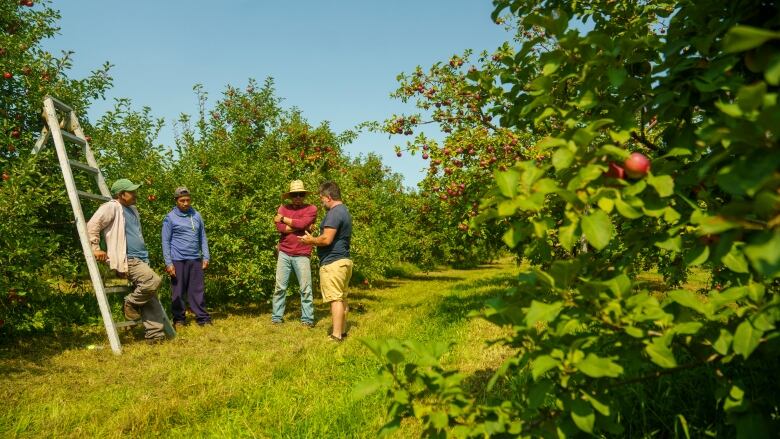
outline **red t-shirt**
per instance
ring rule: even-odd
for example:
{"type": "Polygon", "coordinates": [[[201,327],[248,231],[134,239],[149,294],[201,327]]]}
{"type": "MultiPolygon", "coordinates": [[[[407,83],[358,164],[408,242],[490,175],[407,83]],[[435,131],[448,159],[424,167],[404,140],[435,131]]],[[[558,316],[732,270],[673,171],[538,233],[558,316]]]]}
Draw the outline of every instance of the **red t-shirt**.
{"type": "Polygon", "coordinates": [[[315,222],[317,214],[317,207],[310,204],[304,204],[297,208],[290,204],[284,204],[278,210],[279,215],[293,219],[291,228],[295,230],[291,233],[283,233],[287,226],[282,223],[277,223],[276,226],[281,235],[279,243],[279,250],[290,256],[310,256],[312,248],[310,245],[305,245],[300,243],[298,237],[304,235],[307,228],[315,222]]]}

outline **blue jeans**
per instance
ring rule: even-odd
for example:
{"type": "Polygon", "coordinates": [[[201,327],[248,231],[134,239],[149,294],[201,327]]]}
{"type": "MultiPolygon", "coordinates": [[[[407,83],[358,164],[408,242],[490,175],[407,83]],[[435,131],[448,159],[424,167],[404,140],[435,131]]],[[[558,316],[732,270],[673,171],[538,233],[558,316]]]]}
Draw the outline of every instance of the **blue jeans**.
{"type": "Polygon", "coordinates": [[[294,271],[299,283],[301,298],[301,322],[306,323],[314,323],[314,313],[310,262],[310,258],[306,256],[290,256],[280,251],[277,259],[276,276],[276,284],[272,302],[272,321],[280,323],[283,319],[286,302],[286,292],[291,271],[294,271]]]}

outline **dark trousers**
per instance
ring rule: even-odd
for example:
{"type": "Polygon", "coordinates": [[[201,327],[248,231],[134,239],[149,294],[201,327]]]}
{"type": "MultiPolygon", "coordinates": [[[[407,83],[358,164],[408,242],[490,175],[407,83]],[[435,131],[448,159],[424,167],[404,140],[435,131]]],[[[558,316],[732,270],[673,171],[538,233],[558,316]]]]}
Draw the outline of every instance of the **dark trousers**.
{"type": "Polygon", "coordinates": [[[193,260],[173,261],[175,269],[176,276],[171,278],[172,296],[172,309],[174,322],[185,322],[185,310],[184,299],[185,293],[190,309],[196,314],[196,320],[200,325],[209,322],[211,318],[205,307],[205,303],[204,272],[202,268],[202,260],[193,260]]]}

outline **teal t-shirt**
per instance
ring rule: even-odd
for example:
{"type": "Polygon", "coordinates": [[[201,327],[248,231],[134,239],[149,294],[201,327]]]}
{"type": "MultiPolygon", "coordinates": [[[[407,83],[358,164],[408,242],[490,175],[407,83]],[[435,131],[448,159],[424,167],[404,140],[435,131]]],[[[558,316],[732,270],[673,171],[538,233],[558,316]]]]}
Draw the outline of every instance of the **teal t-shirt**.
{"type": "Polygon", "coordinates": [[[142,235],[140,219],[136,214],[133,209],[123,206],[125,221],[125,232],[127,248],[127,257],[140,259],[148,263],[149,261],[149,255],[142,235]]]}

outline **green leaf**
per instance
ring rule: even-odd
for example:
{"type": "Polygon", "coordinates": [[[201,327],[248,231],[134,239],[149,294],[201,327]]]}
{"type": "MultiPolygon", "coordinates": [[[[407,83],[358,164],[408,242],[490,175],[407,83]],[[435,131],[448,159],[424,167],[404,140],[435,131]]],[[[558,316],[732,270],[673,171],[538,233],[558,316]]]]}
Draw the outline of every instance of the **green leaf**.
{"type": "Polygon", "coordinates": [[[558,70],[559,64],[557,61],[552,61],[554,62],[549,62],[544,65],[542,71],[542,75],[544,76],[548,76],[558,70]]]}
{"type": "Polygon", "coordinates": [[[385,355],[386,355],[386,357],[391,363],[396,364],[400,363],[404,360],[404,356],[402,352],[398,350],[394,349],[390,349],[385,355]]]}
{"type": "Polygon", "coordinates": [[[615,205],[615,203],[612,199],[605,197],[601,197],[598,201],[597,203],[600,208],[607,213],[611,213],[615,205]]]}
{"type": "Polygon", "coordinates": [[[669,331],[674,334],[685,335],[693,335],[697,333],[703,326],[703,324],[699,322],[686,322],[677,324],[669,331]]]}
{"type": "Polygon", "coordinates": [[[449,423],[449,419],[445,411],[433,411],[430,415],[430,421],[432,426],[437,430],[442,430],[446,428],[449,423]]]}
{"type": "Polygon", "coordinates": [[[505,171],[497,171],[495,174],[495,179],[498,187],[502,195],[507,198],[512,198],[517,195],[517,187],[519,179],[519,173],[513,169],[505,171]]]}
{"type": "Polygon", "coordinates": [[[759,82],[751,85],[746,85],[740,88],[737,95],[736,101],[742,111],[747,112],[755,110],[762,105],[767,90],[765,82],[759,82]]]}
{"type": "Polygon", "coordinates": [[[745,51],[761,45],[765,42],[774,39],[780,38],[780,32],[776,32],[754,27],[741,25],[737,25],[728,31],[723,40],[723,47],[725,52],[730,53],[745,51]]]}
{"type": "Polygon", "coordinates": [[[735,353],[743,356],[746,360],[750,355],[758,346],[763,332],[756,329],[751,325],[749,321],[745,320],[737,328],[734,334],[733,347],[735,353]]]}
{"type": "Polygon", "coordinates": [[[594,409],[600,413],[605,416],[610,416],[610,410],[609,406],[600,402],[596,398],[591,395],[587,394],[583,394],[583,398],[584,398],[592,405],[594,409]]]}
{"type": "Polygon", "coordinates": [[[659,248],[662,249],[674,252],[680,252],[682,244],[681,237],[679,236],[674,236],[663,241],[655,242],[654,245],[659,248]]]}
{"type": "Polygon", "coordinates": [[[720,260],[724,265],[732,271],[736,273],[748,273],[748,263],[738,243],[734,243],[729,252],[720,260]]]}
{"type": "Polygon", "coordinates": [[[536,325],[541,322],[546,323],[552,322],[557,317],[563,306],[563,302],[560,301],[548,304],[532,300],[530,308],[527,308],[525,321],[527,329],[528,328],[536,327],[536,325]]]}
{"type": "Polygon", "coordinates": [[[582,230],[586,238],[591,245],[599,251],[608,245],[614,233],[613,226],[609,217],[606,213],[600,210],[598,210],[582,218],[582,230]]]}
{"type": "Polygon", "coordinates": [[[667,175],[663,175],[657,176],[650,175],[647,179],[648,184],[655,188],[661,198],[671,196],[674,192],[674,182],[671,176],[667,175]]]}
{"type": "Polygon", "coordinates": [[[555,359],[548,355],[543,355],[538,357],[533,360],[532,369],[532,376],[534,380],[536,380],[548,371],[556,367],[560,364],[559,360],[555,359]]]}
{"type": "Polygon", "coordinates": [[[780,230],[776,229],[774,232],[770,231],[763,232],[750,240],[750,243],[744,247],[744,253],[748,258],[753,269],[768,279],[774,279],[780,277],[780,230]]]}
{"type": "Polygon", "coordinates": [[[685,254],[684,258],[686,265],[691,266],[697,266],[702,264],[708,260],[710,253],[709,246],[705,245],[699,245],[692,248],[685,254]]]}
{"type": "Polygon", "coordinates": [[[518,243],[523,239],[523,235],[521,231],[522,227],[519,223],[515,223],[503,234],[502,238],[503,242],[510,248],[515,248],[518,243]]]}
{"type": "Polygon", "coordinates": [[[608,377],[619,377],[623,372],[623,368],[618,364],[607,358],[600,357],[592,353],[589,353],[584,360],[580,362],[576,365],[579,370],[585,374],[593,378],[608,377]]]}
{"type": "Polygon", "coordinates": [[[665,345],[661,338],[655,338],[652,343],[649,344],[644,348],[650,357],[652,362],[663,368],[672,368],[677,366],[677,364],[673,353],[669,347],[665,345]]]}
{"type": "Polygon", "coordinates": [[[552,163],[557,171],[568,168],[572,163],[574,158],[574,154],[565,146],[558,148],[552,157],[552,163]]]}
{"type": "Polygon", "coordinates": [[[683,306],[694,310],[702,315],[709,316],[712,312],[706,305],[703,300],[698,297],[695,293],[687,290],[674,290],[667,295],[675,302],[683,306]]]}
{"type": "Polygon", "coordinates": [[[751,282],[748,286],[748,295],[754,303],[759,303],[763,297],[765,293],[766,289],[764,285],[760,283],[755,283],[751,282]]]}
{"type": "Polygon", "coordinates": [[[631,219],[636,219],[642,217],[643,213],[637,210],[633,207],[618,197],[615,201],[615,206],[619,214],[626,218],[631,219]]]}
{"type": "Polygon", "coordinates": [[[543,379],[533,384],[530,388],[528,395],[528,406],[531,410],[539,407],[543,405],[547,397],[550,393],[553,388],[554,383],[550,380],[543,379]]]}
{"type": "Polygon", "coordinates": [[[571,405],[571,417],[575,424],[579,429],[588,433],[593,433],[593,430],[595,422],[595,413],[591,405],[580,399],[575,399],[571,405]]]}
{"type": "Polygon", "coordinates": [[[724,356],[727,355],[732,342],[733,338],[732,334],[728,331],[724,329],[720,329],[720,333],[718,339],[713,343],[713,347],[716,352],[724,356]]]}
{"type": "Polygon", "coordinates": [[[517,210],[517,203],[513,200],[503,200],[498,204],[497,209],[497,213],[499,217],[508,217],[514,215],[517,210]]]}
{"type": "Polygon", "coordinates": [[[575,222],[569,223],[559,227],[558,232],[558,237],[559,241],[565,250],[570,252],[578,240],[580,235],[577,232],[578,225],[578,221],[575,220],[575,222]]]}
{"type": "Polygon", "coordinates": [[[780,53],[774,55],[770,60],[764,73],[766,82],[773,86],[777,86],[780,82],[780,53]]]}
{"type": "Polygon", "coordinates": [[[599,154],[601,155],[605,154],[609,155],[618,160],[625,161],[631,154],[626,150],[617,146],[609,144],[604,144],[600,149],[599,154]]]}

